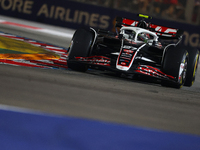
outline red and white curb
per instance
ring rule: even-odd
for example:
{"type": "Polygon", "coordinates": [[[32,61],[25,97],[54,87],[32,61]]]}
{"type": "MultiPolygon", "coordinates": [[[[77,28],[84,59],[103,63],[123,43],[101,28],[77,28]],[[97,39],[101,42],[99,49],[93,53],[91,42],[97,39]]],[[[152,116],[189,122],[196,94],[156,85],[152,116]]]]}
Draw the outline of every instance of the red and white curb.
{"type": "MultiPolygon", "coordinates": [[[[6,37],[17,40],[23,41],[31,44],[35,46],[41,47],[47,50],[52,51],[59,55],[60,55],[60,59],[56,60],[30,60],[18,59],[12,60],[4,59],[0,59],[0,63],[7,64],[9,64],[19,66],[35,67],[44,68],[60,68],[67,69],[67,64],[66,60],[67,56],[67,49],[49,44],[22,37],[14,35],[1,32],[0,31],[0,36],[6,37]]],[[[0,24],[3,24],[18,27],[25,29],[32,30],[38,32],[49,34],[53,35],[60,36],[67,38],[72,38],[73,34],[60,32],[61,31],[56,31],[48,29],[41,28],[28,25],[22,24],[17,23],[4,20],[0,20],[0,24]]]]}
{"type": "Polygon", "coordinates": [[[30,39],[29,39],[22,37],[17,36],[10,34],[8,34],[0,32],[0,36],[6,37],[9,38],[26,42],[38,47],[40,47],[53,52],[61,56],[60,57],[58,60],[49,60],[51,59],[45,60],[34,60],[16,59],[11,60],[9,59],[0,59],[0,63],[3,64],[7,64],[19,66],[35,67],[44,68],[58,68],[67,69],[67,60],[66,62],[67,54],[67,49],[60,47],[45,43],[40,42],[30,39]]]}

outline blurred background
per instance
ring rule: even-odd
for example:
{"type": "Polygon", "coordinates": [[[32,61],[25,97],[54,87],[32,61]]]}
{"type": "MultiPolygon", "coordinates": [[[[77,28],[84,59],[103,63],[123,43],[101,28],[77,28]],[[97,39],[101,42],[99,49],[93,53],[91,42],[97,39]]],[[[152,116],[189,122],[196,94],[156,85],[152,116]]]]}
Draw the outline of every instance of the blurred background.
{"type": "Polygon", "coordinates": [[[178,22],[183,22],[196,25],[200,25],[200,0],[70,0],[72,1],[76,1],[78,2],[91,4],[101,6],[130,12],[135,13],[142,13],[150,15],[157,18],[171,20],[180,21],[178,22]]]}
{"type": "Polygon", "coordinates": [[[18,0],[14,1],[8,0],[2,0],[0,3],[0,15],[2,15],[17,18],[41,23],[56,26],[72,29],[76,29],[84,27],[91,27],[95,29],[102,29],[106,30],[115,31],[115,22],[117,16],[135,20],[139,20],[142,18],[137,18],[137,14],[140,13],[154,17],[152,20],[148,20],[146,21],[157,25],[180,29],[185,30],[184,35],[181,44],[188,47],[194,47],[200,49],[200,0],[56,0],[18,0]]]}

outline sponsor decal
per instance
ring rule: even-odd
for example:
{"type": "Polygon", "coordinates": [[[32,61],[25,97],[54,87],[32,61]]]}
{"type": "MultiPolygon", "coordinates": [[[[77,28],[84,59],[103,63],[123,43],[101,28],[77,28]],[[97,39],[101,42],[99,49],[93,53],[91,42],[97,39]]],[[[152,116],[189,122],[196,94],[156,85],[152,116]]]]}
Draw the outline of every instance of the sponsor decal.
{"type": "Polygon", "coordinates": [[[81,24],[87,25],[88,26],[101,28],[105,29],[108,28],[109,24],[110,17],[107,15],[102,15],[98,13],[91,13],[87,11],[73,10],[69,8],[62,7],[53,5],[43,4],[37,14],[37,16],[43,16],[46,18],[51,18],[55,20],[60,20],[66,22],[81,24]]]}
{"type": "Polygon", "coordinates": [[[137,48],[132,46],[124,45],[123,48],[126,49],[133,50],[137,50],[137,48]]]}
{"type": "Polygon", "coordinates": [[[190,34],[189,32],[185,31],[184,34],[183,41],[182,39],[182,44],[186,45],[184,46],[189,46],[193,47],[200,48],[200,34],[196,33],[194,33],[190,34]]]}
{"type": "Polygon", "coordinates": [[[54,24],[56,24],[55,20],[56,21],[66,22],[71,24],[83,25],[90,26],[96,28],[100,28],[105,29],[109,27],[111,20],[109,14],[105,14],[101,13],[101,11],[94,12],[89,9],[88,11],[88,6],[84,5],[81,7],[75,7],[82,4],[74,2],[66,1],[58,1],[56,2],[52,0],[48,0],[48,2],[37,0],[0,0],[0,9],[6,14],[13,16],[13,15],[28,19],[30,20],[32,18],[38,21],[38,20],[43,21],[46,19],[54,20],[54,24]]]}
{"type": "Polygon", "coordinates": [[[121,65],[126,66],[126,63],[125,62],[121,62],[121,65]]]}
{"type": "Polygon", "coordinates": [[[75,59],[79,61],[86,62],[90,64],[101,65],[106,66],[110,66],[110,58],[109,58],[102,56],[92,56],[88,57],[76,57],[75,59]]]}
{"type": "MultiPolygon", "coordinates": [[[[176,29],[166,27],[162,26],[154,25],[155,24],[150,24],[150,28],[152,28],[156,30],[154,31],[165,33],[176,34],[178,30],[176,29]]],[[[169,35],[158,33],[156,34],[161,35],[172,37],[176,36],[174,35],[169,35]]]]}
{"type": "Polygon", "coordinates": [[[19,12],[25,14],[32,14],[32,10],[34,3],[34,1],[29,0],[23,1],[25,0],[1,0],[0,3],[0,8],[3,10],[7,10],[7,11],[9,10],[13,12],[19,12]]]}
{"type": "Polygon", "coordinates": [[[129,53],[133,53],[134,51],[126,49],[124,49],[124,52],[129,53]]]}
{"type": "Polygon", "coordinates": [[[120,70],[128,71],[130,68],[135,58],[135,57],[140,49],[144,47],[146,44],[144,44],[138,48],[137,51],[135,49],[134,53],[130,54],[131,53],[127,53],[123,51],[127,49],[122,48],[120,52],[120,56],[119,54],[116,65],[116,68],[120,70]],[[122,63],[123,62],[119,60],[128,60],[126,61],[125,61],[122,63]]]}

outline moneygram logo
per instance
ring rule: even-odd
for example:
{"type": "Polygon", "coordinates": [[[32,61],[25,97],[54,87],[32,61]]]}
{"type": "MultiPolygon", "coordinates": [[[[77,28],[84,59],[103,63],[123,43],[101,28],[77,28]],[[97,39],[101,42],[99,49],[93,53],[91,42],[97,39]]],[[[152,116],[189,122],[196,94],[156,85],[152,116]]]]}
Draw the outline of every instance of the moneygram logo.
{"type": "Polygon", "coordinates": [[[184,33],[184,37],[182,43],[183,44],[186,46],[197,47],[195,48],[200,48],[200,34],[196,33],[190,34],[189,33],[185,31],[184,33]]]}
{"type": "Polygon", "coordinates": [[[109,15],[105,15],[103,14],[90,12],[88,9],[83,10],[79,10],[82,8],[77,7],[77,9],[74,5],[70,7],[70,2],[66,1],[65,6],[56,6],[59,5],[55,2],[54,6],[53,3],[55,1],[48,1],[30,0],[0,0],[0,9],[6,11],[14,13],[24,14],[34,16],[33,18],[38,18],[40,17],[50,19],[57,21],[62,21],[62,22],[78,24],[89,26],[96,28],[108,29],[110,23],[110,19],[111,19],[109,15]],[[52,2],[51,3],[51,4],[48,3],[52,2]],[[38,6],[40,7],[35,7],[38,6]]]}

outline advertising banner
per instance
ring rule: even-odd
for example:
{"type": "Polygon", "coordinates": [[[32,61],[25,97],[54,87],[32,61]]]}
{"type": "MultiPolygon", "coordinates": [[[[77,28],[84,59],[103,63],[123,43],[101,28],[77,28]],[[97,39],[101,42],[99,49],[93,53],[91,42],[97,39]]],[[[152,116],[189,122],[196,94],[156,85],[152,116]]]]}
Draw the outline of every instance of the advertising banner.
{"type": "MultiPolygon", "coordinates": [[[[57,0],[59,1],[51,0],[0,0],[0,14],[3,15],[19,18],[48,24],[59,26],[76,29],[84,26],[88,27],[92,27],[96,29],[101,28],[101,29],[112,30],[114,26],[116,16],[119,16],[132,19],[141,19],[136,17],[136,14],[130,13],[125,11],[121,11],[113,9],[92,5],[82,3],[74,2],[67,0],[57,0]]],[[[200,48],[200,27],[198,26],[181,23],[153,18],[153,20],[146,20],[156,24],[175,28],[179,28],[185,30],[184,34],[184,38],[181,43],[186,46],[190,46],[200,48]]]]}

